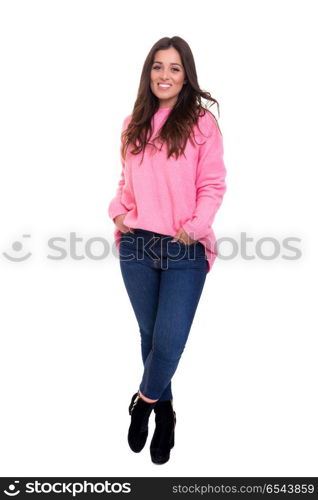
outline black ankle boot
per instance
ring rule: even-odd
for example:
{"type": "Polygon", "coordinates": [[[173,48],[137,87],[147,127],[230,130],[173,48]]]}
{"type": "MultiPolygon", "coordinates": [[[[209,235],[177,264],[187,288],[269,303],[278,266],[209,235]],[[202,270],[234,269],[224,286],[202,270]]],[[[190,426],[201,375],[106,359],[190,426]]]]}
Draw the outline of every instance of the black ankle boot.
{"type": "Polygon", "coordinates": [[[156,402],[152,403],[148,403],[140,397],[138,392],[133,395],[131,402],[129,406],[129,415],[131,415],[131,422],[128,433],[128,442],[131,449],[135,452],[140,452],[143,448],[146,442],[148,434],[148,421],[152,410],[156,404],[156,402]]]}
{"type": "Polygon", "coordinates": [[[163,464],[169,460],[170,456],[170,451],[174,444],[174,431],[176,423],[176,413],[173,409],[172,400],[168,400],[164,401],[158,401],[154,407],[156,427],[150,446],[150,451],[152,462],[159,464],[163,464]]]}

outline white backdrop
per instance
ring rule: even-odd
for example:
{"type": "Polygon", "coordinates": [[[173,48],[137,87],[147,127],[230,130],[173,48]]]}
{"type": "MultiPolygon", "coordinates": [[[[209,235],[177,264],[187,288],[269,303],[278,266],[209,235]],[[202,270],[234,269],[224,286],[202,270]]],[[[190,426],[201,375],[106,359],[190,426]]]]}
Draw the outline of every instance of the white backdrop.
{"type": "Polygon", "coordinates": [[[317,36],[313,1],[202,1],[197,3],[182,1],[151,3],[144,1],[2,1],[0,5],[1,89],[0,277],[1,289],[1,476],[317,476],[317,260],[317,209],[313,201],[317,192],[317,89],[316,58],[317,36]],[[120,173],[120,131],[123,118],[132,111],[143,62],[152,45],[161,37],[179,35],[188,42],[194,54],[200,86],[219,101],[227,174],[227,191],[213,227],[220,244],[220,253],[208,277],[185,350],[172,383],[177,421],[175,443],[169,463],[157,468],[150,460],[149,445],[155,422],[152,414],[148,442],[139,455],[128,448],[129,403],[140,382],[142,367],[137,323],[122,280],[117,254],[113,251],[113,224],[107,214],[107,206],[115,192],[120,173]],[[285,238],[296,238],[292,245],[298,252],[285,248],[285,238]],[[65,253],[53,248],[50,239],[61,238],[55,242],[65,253]],[[245,252],[240,238],[249,237],[245,252]]]}

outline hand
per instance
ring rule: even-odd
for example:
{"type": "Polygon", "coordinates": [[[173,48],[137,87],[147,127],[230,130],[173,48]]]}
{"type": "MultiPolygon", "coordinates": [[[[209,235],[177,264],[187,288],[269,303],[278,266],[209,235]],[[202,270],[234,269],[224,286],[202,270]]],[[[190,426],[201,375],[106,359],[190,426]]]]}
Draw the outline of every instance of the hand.
{"type": "Polygon", "coordinates": [[[187,233],[186,233],[182,227],[181,227],[177,233],[174,237],[172,241],[180,241],[185,244],[191,245],[191,244],[195,243],[196,240],[191,239],[187,233]]]}
{"type": "Polygon", "coordinates": [[[115,224],[121,232],[125,233],[128,232],[133,232],[135,231],[131,228],[130,228],[123,223],[123,221],[126,215],[126,214],[127,213],[116,216],[113,220],[115,224]]]}

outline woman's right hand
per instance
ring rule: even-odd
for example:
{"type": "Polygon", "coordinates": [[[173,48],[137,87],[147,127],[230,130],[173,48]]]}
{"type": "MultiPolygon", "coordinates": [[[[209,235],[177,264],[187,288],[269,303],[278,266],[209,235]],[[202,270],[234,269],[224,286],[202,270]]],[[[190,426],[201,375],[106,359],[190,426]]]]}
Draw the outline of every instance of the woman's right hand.
{"type": "Polygon", "coordinates": [[[121,232],[125,233],[128,232],[134,232],[132,228],[130,228],[123,223],[123,221],[126,215],[126,214],[127,213],[116,216],[114,219],[114,222],[115,224],[121,232]]]}

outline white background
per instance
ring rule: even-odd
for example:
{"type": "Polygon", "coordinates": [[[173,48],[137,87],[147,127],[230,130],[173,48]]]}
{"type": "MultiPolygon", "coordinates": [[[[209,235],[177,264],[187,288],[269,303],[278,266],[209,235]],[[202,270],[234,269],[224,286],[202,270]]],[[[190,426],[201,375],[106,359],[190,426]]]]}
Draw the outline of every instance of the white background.
{"type": "MultiPolygon", "coordinates": [[[[56,1],[2,1],[0,5],[1,87],[0,279],[1,287],[1,476],[317,476],[317,208],[313,207],[317,191],[317,89],[316,60],[317,32],[313,1],[200,1],[122,2],[56,1]],[[223,133],[228,190],[213,226],[217,238],[232,238],[240,246],[242,232],[252,239],[246,249],[252,260],[245,259],[241,251],[231,259],[217,258],[207,280],[184,354],[172,382],[177,420],[175,443],[169,463],[158,467],[150,461],[149,444],[154,428],[154,414],[151,418],[148,441],[141,454],[134,454],[127,445],[128,405],[141,380],[142,366],[137,323],[121,277],[118,257],[113,250],[102,259],[88,257],[87,244],[95,256],[101,256],[107,244],[113,247],[113,224],[106,213],[109,201],[114,196],[120,173],[120,130],[124,117],[131,113],[145,56],[159,38],[177,35],[183,37],[192,48],[201,88],[210,92],[220,103],[220,126],[223,133]],[[265,236],[277,239],[280,254],[272,260],[256,255],[256,242],[265,236]],[[66,258],[52,261],[47,255],[59,255],[47,246],[51,237],[65,238],[66,258]],[[299,238],[300,259],[289,260],[282,257],[295,254],[283,248],[283,239],[290,237],[299,238]],[[69,255],[70,233],[82,239],[76,244],[78,260],[69,255]],[[16,258],[32,252],[24,262],[12,262],[3,252],[16,258]],[[14,250],[14,242],[21,242],[24,248],[14,250]]],[[[261,248],[270,255],[274,248],[270,244],[261,248]]]]}

